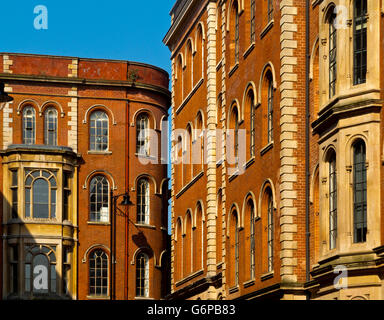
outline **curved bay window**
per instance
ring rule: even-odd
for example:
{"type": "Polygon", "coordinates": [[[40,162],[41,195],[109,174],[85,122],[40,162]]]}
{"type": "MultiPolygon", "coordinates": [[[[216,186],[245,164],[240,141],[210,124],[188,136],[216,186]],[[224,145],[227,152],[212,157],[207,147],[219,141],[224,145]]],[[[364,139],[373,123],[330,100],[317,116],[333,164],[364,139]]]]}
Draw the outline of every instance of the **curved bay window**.
{"type": "Polygon", "coordinates": [[[140,178],[137,184],[137,223],[142,224],[149,224],[149,200],[150,202],[149,193],[150,191],[149,184],[148,180],[145,178],[140,178]]]}
{"type": "Polygon", "coordinates": [[[46,145],[55,146],[57,145],[57,112],[55,108],[48,108],[45,112],[45,143],[46,145]]]}
{"type": "Polygon", "coordinates": [[[96,111],[91,114],[90,119],[90,151],[108,151],[108,140],[109,122],[108,117],[106,113],[102,111],[96,111]]]}
{"type": "Polygon", "coordinates": [[[55,253],[56,249],[56,246],[51,247],[40,245],[35,245],[33,246],[25,246],[25,253],[24,276],[25,284],[24,291],[29,294],[38,295],[42,295],[55,294],[57,291],[56,257],[55,253]]]}
{"type": "Polygon", "coordinates": [[[89,294],[92,296],[108,296],[108,285],[109,281],[108,266],[108,256],[102,249],[98,249],[91,252],[89,262],[89,294]]]}
{"type": "Polygon", "coordinates": [[[99,175],[94,177],[93,177],[90,183],[90,221],[97,222],[109,222],[109,181],[103,176],[99,175]]]}
{"type": "Polygon", "coordinates": [[[149,117],[145,114],[140,114],[136,121],[136,135],[137,133],[136,140],[136,150],[137,154],[141,155],[148,156],[150,155],[149,142],[150,142],[149,135],[149,117]]]}
{"type": "Polygon", "coordinates": [[[367,64],[367,22],[368,18],[367,13],[367,0],[354,0],[354,27],[353,31],[354,47],[354,85],[362,84],[366,82],[367,64]]]}
{"type": "Polygon", "coordinates": [[[356,243],[365,242],[367,233],[367,184],[366,151],[366,147],[363,141],[360,140],[354,144],[353,149],[353,197],[354,203],[353,210],[354,214],[353,218],[354,224],[354,242],[356,243]]]}
{"type": "Polygon", "coordinates": [[[136,296],[139,297],[149,297],[149,260],[148,256],[144,253],[141,253],[137,256],[136,261],[136,296]]]}
{"type": "Polygon", "coordinates": [[[30,145],[35,144],[35,110],[33,107],[29,106],[23,109],[23,144],[25,144],[30,145]]]}
{"type": "Polygon", "coordinates": [[[31,171],[27,170],[25,180],[25,218],[44,219],[52,219],[56,218],[56,197],[57,189],[56,174],[45,170],[41,170],[31,171]]]}

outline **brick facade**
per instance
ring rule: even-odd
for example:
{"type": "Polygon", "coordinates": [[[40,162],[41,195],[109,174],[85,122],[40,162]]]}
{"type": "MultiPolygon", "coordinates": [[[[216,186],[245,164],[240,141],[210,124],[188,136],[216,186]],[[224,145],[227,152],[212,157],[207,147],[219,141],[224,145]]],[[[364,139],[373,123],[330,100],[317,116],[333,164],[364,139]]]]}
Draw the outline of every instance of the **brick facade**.
{"type": "Polygon", "coordinates": [[[51,283],[52,297],[79,299],[111,299],[111,285],[116,299],[162,299],[167,293],[169,268],[167,260],[169,256],[167,226],[168,194],[167,165],[161,163],[161,133],[165,134],[166,129],[162,121],[167,119],[170,96],[168,89],[168,73],[156,67],[135,62],[3,53],[0,80],[6,83],[6,91],[12,95],[14,101],[2,107],[1,118],[2,164],[3,236],[3,280],[1,284],[3,299],[20,298],[27,299],[35,294],[24,290],[28,279],[23,266],[28,262],[25,254],[26,246],[52,247],[56,257],[56,290],[51,283]],[[57,179],[56,218],[48,220],[26,219],[24,214],[23,175],[26,168],[56,171],[57,179]],[[156,155],[153,150],[149,159],[158,161],[145,165],[136,148],[137,132],[136,119],[143,114],[149,116],[149,128],[153,129],[159,144],[156,155]],[[106,219],[93,222],[90,212],[91,181],[95,176],[105,177],[108,184],[107,196],[109,205],[106,219]],[[107,291],[90,293],[90,261],[95,250],[105,253],[108,260],[108,276],[107,291]],[[100,111],[107,115],[108,123],[108,148],[96,151],[90,145],[91,115],[100,111]],[[142,176],[149,182],[149,223],[137,223],[137,182],[142,176]],[[55,108],[57,115],[57,145],[45,146],[46,110],[51,107],[55,108]],[[147,254],[149,266],[146,278],[148,289],[141,294],[136,292],[137,258],[141,252],[147,254]],[[115,251],[111,246],[111,223],[110,214],[112,202],[110,192],[116,195],[128,192],[133,205],[128,207],[120,206],[123,197],[117,198],[115,240],[115,251]],[[32,107],[35,111],[35,144],[26,145],[23,139],[24,109],[32,107]],[[17,170],[19,176],[17,217],[10,217],[11,200],[9,170],[17,170]],[[18,289],[13,288],[11,270],[12,259],[10,251],[17,247],[18,253],[18,289]],[[64,216],[64,199],[60,192],[65,186],[63,175],[70,172],[69,185],[69,217],[64,216]],[[63,281],[66,277],[68,291],[66,295],[63,281]],[[110,279],[111,272],[116,275],[113,284],[110,279]],[[116,272],[111,271],[111,260],[116,272]]]}

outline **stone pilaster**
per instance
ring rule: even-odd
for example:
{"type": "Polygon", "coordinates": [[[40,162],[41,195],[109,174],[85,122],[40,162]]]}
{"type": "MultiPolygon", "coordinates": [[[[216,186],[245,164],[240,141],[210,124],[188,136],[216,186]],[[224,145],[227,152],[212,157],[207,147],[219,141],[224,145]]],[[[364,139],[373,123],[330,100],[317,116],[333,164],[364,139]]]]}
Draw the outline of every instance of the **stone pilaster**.
{"type": "MultiPolygon", "coordinates": [[[[222,259],[224,262],[222,268],[222,280],[223,288],[225,288],[227,280],[226,267],[226,200],[226,176],[227,172],[226,159],[226,97],[226,61],[225,57],[226,53],[226,3],[222,3],[222,25],[218,27],[221,28],[222,46],[222,59],[221,74],[222,78],[221,95],[221,112],[222,110],[221,118],[222,126],[223,130],[221,139],[222,139],[223,152],[222,157],[222,220],[222,259]]],[[[224,300],[226,297],[226,292],[224,289],[222,293],[224,300]]]]}
{"type": "Polygon", "coordinates": [[[68,92],[68,96],[72,98],[70,102],[68,102],[68,107],[70,111],[68,113],[68,125],[69,129],[68,136],[68,146],[72,148],[76,153],[78,149],[78,92],[76,87],[72,87],[70,91],[68,92]]]}
{"type": "MultiPolygon", "coordinates": [[[[207,8],[208,17],[207,20],[207,72],[206,76],[207,92],[207,174],[207,205],[206,216],[207,238],[207,276],[212,277],[216,275],[216,221],[217,199],[216,174],[216,128],[217,106],[216,81],[216,2],[209,2],[207,8]]],[[[209,287],[208,295],[208,299],[215,299],[216,291],[209,287]]]]}
{"type": "Polygon", "coordinates": [[[9,57],[9,55],[3,55],[3,73],[7,73],[12,74],[13,72],[10,68],[13,64],[13,59],[12,61],[9,57]]]}
{"type": "Polygon", "coordinates": [[[175,175],[176,171],[175,170],[174,159],[173,154],[174,156],[174,145],[172,142],[174,140],[175,120],[175,76],[176,78],[175,69],[175,59],[172,59],[172,76],[171,101],[172,107],[171,116],[171,156],[170,158],[172,163],[171,166],[171,293],[175,292],[174,291],[175,277],[174,278],[175,266],[175,222],[176,224],[174,207],[175,195],[175,175]]]}
{"type": "Polygon", "coordinates": [[[297,225],[294,221],[297,214],[297,209],[293,203],[297,198],[297,191],[294,186],[297,181],[297,174],[295,173],[295,167],[297,163],[297,158],[295,155],[298,144],[296,137],[298,128],[296,122],[297,108],[294,102],[298,92],[294,89],[294,85],[297,80],[297,75],[293,71],[298,62],[295,56],[295,49],[297,49],[297,40],[294,40],[298,25],[294,23],[294,19],[297,14],[297,8],[293,6],[294,0],[280,0],[281,19],[280,21],[281,33],[280,37],[281,51],[280,57],[281,61],[280,78],[281,76],[280,95],[281,95],[280,106],[281,120],[280,118],[281,134],[280,138],[281,144],[280,157],[281,161],[280,178],[280,221],[281,231],[280,236],[281,250],[280,255],[281,263],[281,267],[280,271],[282,282],[297,282],[297,277],[294,273],[294,269],[297,265],[297,258],[295,258],[294,252],[297,248],[297,241],[294,241],[294,236],[297,231],[297,225]]]}
{"type": "Polygon", "coordinates": [[[71,64],[68,65],[68,77],[78,77],[78,59],[73,59],[71,64]]]}

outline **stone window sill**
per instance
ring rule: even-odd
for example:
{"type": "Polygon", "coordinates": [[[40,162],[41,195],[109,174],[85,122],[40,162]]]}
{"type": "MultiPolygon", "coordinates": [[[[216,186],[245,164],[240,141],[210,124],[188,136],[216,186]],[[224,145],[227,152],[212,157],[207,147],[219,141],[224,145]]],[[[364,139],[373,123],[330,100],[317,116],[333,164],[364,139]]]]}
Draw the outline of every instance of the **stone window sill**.
{"type": "Polygon", "coordinates": [[[273,148],[274,143],[273,141],[269,143],[266,146],[260,150],[260,154],[261,156],[263,155],[273,148]]]}
{"type": "Polygon", "coordinates": [[[112,153],[112,151],[95,151],[89,150],[87,153],[91,155],[111,155],[112,153]]]}
{"type": "Polygon", "coordinates": [[[274,274],[274,271],[272,271],[267,273],[266,273],[262,275],[261,276],[261,281],[263,281],[273,278],[274,274]]]}
{"type": "Polygon", "coordinates": [[[245,52],[244,51],[243,58],[246,59],[248,55],[252,52],[255,47],[255,42],[252,42],[251,44],[245,52]]]}
{"type": "Polygon", "coordinates": [[[239,67],[239,63],[237,62],[231,69],[228,74],[228,77],[231,77],[239,67]]]}
{"type": "Polygon", "coordinates": [[[176,283],[175,285],[176,287],[181,285],[191,280],[192,279],[197,277],[203,274],[204,272],[204,270],[202,269],[189,275],[184,278],[176,283]]]}
{"type": "Polygon", "coordinates": [[[269,31],[270,30],[271,30],[274,24],[274,20],[272,18],[272,20],[268,22],[268,23],[261,32],[260,35],[261,40],[269,31]]]}

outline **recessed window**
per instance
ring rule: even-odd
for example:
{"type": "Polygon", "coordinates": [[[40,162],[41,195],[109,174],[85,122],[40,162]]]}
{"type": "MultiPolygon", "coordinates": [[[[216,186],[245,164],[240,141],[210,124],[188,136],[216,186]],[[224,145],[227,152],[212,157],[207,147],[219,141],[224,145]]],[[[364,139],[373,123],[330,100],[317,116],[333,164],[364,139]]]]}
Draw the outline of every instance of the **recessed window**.
{"type": "Polygon", "coordinates": [[[14,219],[18,217],[18,172],[17,170],[13,170],[11,171],[12,181],[11,189],[12,197],[12,215],[11,213],[12,219],[14,219]]]}
{"type": "Polygon", "coordinates": [[[29,145],[35,144],[35,111],[33,107],[29,106],[23,109],[23,143],[29,145]]]}
{"type": "Polygon", "coordinates": [[[250,42],[253,43],[255,42],[255,12],[255,0],[251,0],[251,4],[250,8],[251,12],[250,29],[250,42]]]}
{"type": "Polygon", "coordinates": [[[268,6],[267,10],[268,22],[272,21],[273,19],[273,13],[274,9],[273,4],[273,0],[268,0],[268,6]]]}
{"type": "Polygon", "coordinates": [[[273,81],[271,76],[269,73],[270,78],[268,80],[268,107],[267,111],[268,123],[268,129],[267,127],[268,133],[268,143],[272,142],[273,140],[273,81]]]}
{"type": "Polygon", "coordinates": [[[95,222],[109,222],[109,181],[103,176],[100,175],[93,177],[90,183],[90,221],[95,222]]]}
{"type": "Polygon", "coordinates": [[[254,94],[252,90],[250,90],[248,94],[249,105],[250,111],[250,155],[251,157],[255,156],[255,152],[256,134],[256,128],[255,130],[256,124],[256,110],[254,94]]]}
{"type": "Polygon", "coordinates": [[[136,296],[139,297],[149,297],[149,260],[147,255],[143,253],[139,253],[136,260],[136,296]]]}
{"type": "Polygon", "coordinates": [[[139,155],[148,156],[150,155],[150,150],[149,145],[150,145],[149,124],[149,118],[146,114],[142,114],[138,116],[136,123],[136,132],[137,136],[136,147],[136,151],[139,155]]]}
{"type": "Polygon", "coordinates": [[[55,146],[57,145],[57,112],[55,108],[48,108],[45,112],[45,143],[46,145],[55,146]]]}
{"type": "Polygon", "coordinates": [[[90,253],[89,266],[89,294],[92,296],[108,296],[108,257],[106,253],[102,250],[98,249],[90,253]]]}
{"type": "Polygon", "coordinates": [[[56,203],[57,183],[55,174],[46,170],[37,170],[33,171],[27,171],[25,179],[25,218],[44,219],[52,219],[56,218],[56,203]]]}
{"type": "Polygon", "coordinates": [[[329,98],[332,98],[336,93],[337,70],[337,30],[335,26],[336,22],[336,14],[332,12],[329,21],[329,98]]]}
{"type": "Polygon", "coordinates": [[[366,154],[366,150],[365,143],[361,140],[354,144],[353,149],[353,183],[354,217],[354,242],[356,243],[365,242],[367,233],[367,183],[366,154]]]}
{"type": "Polygon", "coordinates": [[[367,64],[367,22],[368,18],[367,13],[367,0],[354,0],[354,33],[353,37],[354,41],[354,85],[362,84],[366,82],[367,64]]]}
{"type": "Polygon", "coordinates": [[[36,245],[34,246],[26,246],[25,251],[26,252],[24,270],[25,292],[35,295],[42,295],[53,294],[57,292],[56,258],[55,254],[56,248],[55,246],[51,247],[36,245]]]}
{"type": "Polygon", "coordinates": [[[137,184],[137,222],[140,224],[149,224],[149,183],[147,179],[145,178],[140,178],[137,184]]]}
{"type": "Polygon", "coordinates": [[[333,151],[329,160],[329,241],[330,249],[334,249],[336,247],[337,231],[337,188],[336,165],[336,155],[333,151]]]}
{"type": "Polygon", "coordinates": [[[268,199],[268,223],[267,227],[268,233],[267,237],[268,249],[268,272],[274,271],[273,270],[274,260],[274,227],[273,200],[271,192],[269,190],[268,199]]]}
{"type": "Polygon", "coordinates": [[[109,122],[108,117],[106,113],[102,111],[96,111],[91,114],[90,119],[90,151],[108,151],[108,140],[109,122]]]}
{"type": "Polygon", "coordinates": [[[252,200],[248,200],[248,207],[250,214],[250,278],[253,279],[255,278],[255,211],[254,204],[252,200]]]}

